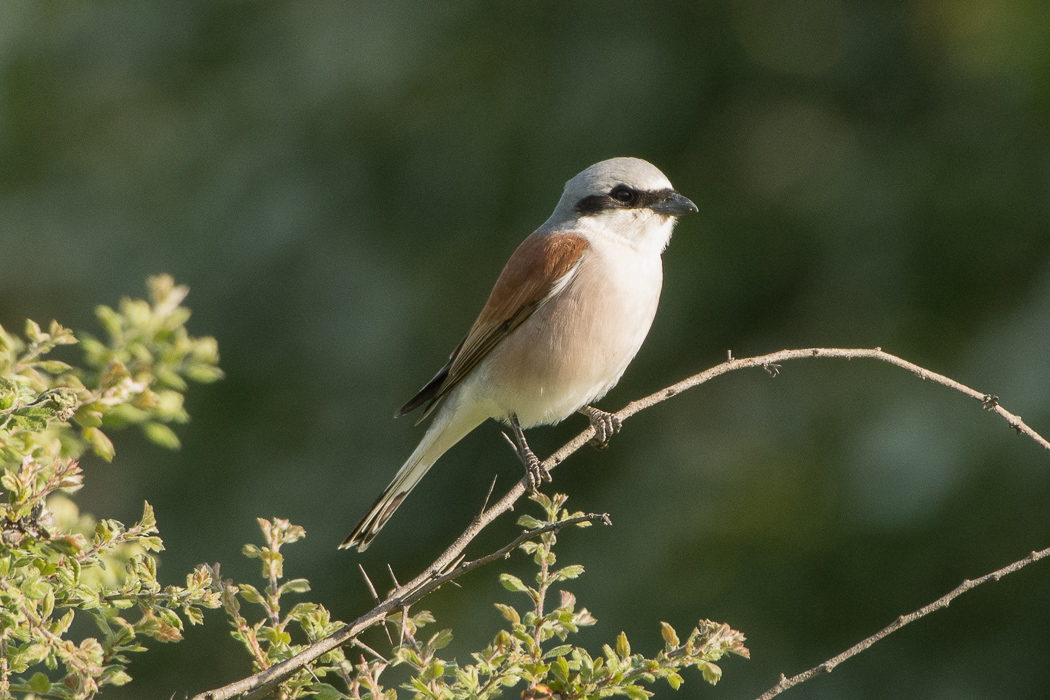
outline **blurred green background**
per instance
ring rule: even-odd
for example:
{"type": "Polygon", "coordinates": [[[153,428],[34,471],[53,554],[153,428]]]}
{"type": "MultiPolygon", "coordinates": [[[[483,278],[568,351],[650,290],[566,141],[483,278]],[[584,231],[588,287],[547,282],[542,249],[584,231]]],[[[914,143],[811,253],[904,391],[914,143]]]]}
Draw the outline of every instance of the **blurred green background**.
{"type": "MultiPolygon", "coordinates": [[[[3,3],[0,7],[0,325],[19,330],[27,317],[94,331],[93,305],[144,294],[145,276],[162,271],[191,286],[192,333],[217,336],[227,380],[190,390],[182,451],[168,454],[131,432],[117,434],[114,463],[88,458],[80,505],[96,515],[134,522],[147,498],[155,507],[166,545],[161,577],[176,583],[197,563],[220,561],[227,576],[253,580],[259,565],[240,556],[242,543],[259,540],[255,517],[283,516],[307,528],[308,539],[288,551],[287,573],[313,581],[312,598],[349,620],[370,606],[358,561],[384,586],[384,563],[408,579],[445,547],[479,508],[494,474],[505,490],[522,471],[490,422],[445,456],[364,556],[334,550],[423,434],[391,413],[431,377],[471,323],[508,254],[553,209],[565,180],[596,160],[628,154],[652,160],[701,211],[682,221],[666,254],[664,298],[650,337],[620,385],[600,404],[609,410],[725,359],[794,346],[880,347],[992,394],[1045,435],[1050,434],[1050,5],[1043,0],[599,2],[210,2],[3,3]]],[[[727,659],[723,683],[713,690],[691,673],[678,697],[752,698],[787,674],[807,669],[970,578],[1050,545],[1050,455],[962,396],[884,364],[826,360],[788,364],[774,380],[761,371],[735,373],[637,416],[603,455],[586,449],[557,471],[554,485],[575,508],[609,513],[616,526],[564,534],[559,557],[589,571],[571,587],[600,623],[580,636],[593,650],[625,629],[637,650],[656,652],[661,619],[684,631],[706,616],[746,632],[753,659],[727,659]]],[[[969,595],[790,695],[796,698],[1030,698],[1050,696],[1050,566],[1041,564],[969,595]]],[[[205,626],[133,660],[134,684],[105,698],[182,697],[247,675],[248,662],[215,610],[205,626]]],[[[492,634],[501,620],[490,603],[513,601],[490,568],[427,600],[461,656],[492,634]]],[[[587,424],[583,417],[529,433],[542,456],[587,424]]],[[[470,551],[481,555],[518,531],[505,517],[470,551]]]]}

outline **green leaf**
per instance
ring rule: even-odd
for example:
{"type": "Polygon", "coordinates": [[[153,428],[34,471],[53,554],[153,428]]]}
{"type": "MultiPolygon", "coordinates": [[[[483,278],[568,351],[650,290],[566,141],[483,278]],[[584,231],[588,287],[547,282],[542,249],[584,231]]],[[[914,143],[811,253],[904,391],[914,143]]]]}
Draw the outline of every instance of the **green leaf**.
{"type": "Polygon", "coordinates": [[[264,639],[275,645],[286,646],[291,643],[291,637],[289,633],[270,627],[263,627],[260,631],[259,636],[264,639]]]}
{"type": "Polygon", "coordinates": [[[184,391],[189,387],[186,383],[175,371],[164,368],[155,368],[155,376],[160,383],[179,391],[184,391]]]}
{"type": "Polygon", "coordinates": [[[704,661],[697,662],[697,667],[702,671],[705,681],[713,685],[717,683],[720,679],[722,674],[721,669],[716,664],[704,661]]]}
{"type": "Polygon", "coordinates": [[[445,629],[435,634],[428,642],[429,647],[436,650],[444,648],[451,642],[453,637],[451,629],[445,629]]]}
{"type": "Polygon", "coordinates": [[[41,330],[39,325],[35,322],[29,319],[26,319],[25,328],[25,334],[28,339],[34,343],[39,343],[44,339],[44,335],[41,330]]]}
{"type": "Polygon", "coordinates": [[[92,409],[87,406],[81,406],[76,412],[73,417],[77,424],[84,428],[97,428],[102,425],[103,415],[100,411],[92,409]]]}
{"type": "Polygon", "coordinates": [[[32,363],[33,367],[38,368],[50,374],[61,374],[69,371],[73,369],[68,363],[55,360],[47,360],[32,363]]]}
{"type": "Polygon", "coordinates": [[[185,375],[190,379],[199,383],[210,383],[218,380],[224,378],[224,372],[217,367],[209,365],[198,365],[190,365],[185,370],[185,375]]]}
{"type": "Polygon", "coordinates": [[[631,655],[631,648],[625,633],[621,631],[617,639],[617,652],[621,658],[625,658],[625,659],[631,655]]]}
{"type": "Polygon", "coordinates": [[[83,436],[92,446],[97,455],[107,461],[112,461],[115,451],[111,441],[99,428],[89,427],[83,429],[83,436]]]}
{"type": "Polygon", "coordinates": [[[260,592],[254,586],[244,583],[239,585],[239,595],[246,601],[250,603],[263,603],[264,598],[260,592]]]}
{"type": "Polygon", "coordinates": [[[143,514],[138,525],[147,531],[154,529],[156,525],[156,520],[153,508],[146,500],[144,502],[143,514]]]}
{"type": "Polygon", "coordinates": [[[633,700],[647,700],[653,693],[645,690],[639,686],[635,685],[624,686],[623,691],[633,700]]]}
{"type": "Polygon", "coordinates": [[[322,682],[307,684],[306,689],[316,694],[317,700],[342,700],[348,697],[339,691],[333,686],[322,682]]]}
{"type": "Polygon", "coordinates": [[[104,305],[98,305],[95,309],[96,316],[105,329],[111,336],[119,336],[122,323],[121,317],[118,313],[108,306],[104,305]]]}
{"type": "Polygon", "coordinates": [[[36,672],[30,679],[28,684],[31,690],[39,694],[45,694],[51,691],[51,683],[47,676],[40,672],[36,672]]]}
{"type": "Polygon", "coordinates": [[[193,625],[203,624],[203,614],[200,609],[192,606],[185,606],[182,610],[188,621],[193,625]]]}
{"type": "Polygon", "coordinates": [[[578,578],[584,571],[584,567],[581,565],[570,565],[554,573],[553,576],[554,580],[558,581],[578,578]]]}
{"type": "Polygon", "coordinates": [[[55,411],[51,410],[33,408],[28,409],[20,409],[20,412],[11,415],[11,426],[15,428],[29,432],[39,432],[47,429],[47,420],[54,416],[55,411]]]}
{"type": "Polygon", "coordinates": [[[72,331],[64,327],[53,319],[49,325],[49,334],[56,345],[76,344],[77,340],[72,331]]]}
{"type": "Polygon", "coordinates": [[[570,671],[567,661],[563,655],[559,655],[555,663],[553,663],[551,667],[555,677],[564,682],[568,682],[570,671]]]}
{"type": "MultiPolygon", "coordinates": [[[[48,655],[49,649],[45,644],[37,642],[29,645],[20,655],[22,662],[29,666],[37,663],[45,659],[48,655]]],[[[38,690],[36,692],[48,692],[38,690]]]]}
{"type": "Polygon", "coordinates": [[[141,538],[137,542],[148,551],[163,551],[165,548],[160,537],[153,536],[149,537],[141,538]]]}
{"type": "Polygon", "coordinates": [[[47,596],[48,592],[52,590],[49,584],[39,578],[39,573],[35,569],[31,569],[37,576],[29,577],[20,585],[21,591],[29,598],[33,600],[39,600],[43,599],[47,596]]]}
{"type": "Polygon", "coordinates": [[[58,621],[52,625],[52,629],[55,634],[62,635],[68,630],[74,620],[75,614],[73,609],[69,609],[58,621]]]}
{"type": "Polygon", "coordinates": [[[661,622],[661,633],[664,640],[669,647],[676,648],[680,646],[680,641],[676,632],[672,626],[665,622],[661,622]]]}
{"type": "Polygon", "coordinates": [[[132,678],[127,672],[120,668],[116,667],[108,667],[100,680],[100,684],[105,684],[117,686],[123,686],[130,682],[132,678]]]}
{"type": "Polygon", "coordinates": [[[546,524],[536,518],[529,515],[523,515],[518,518],[517,523],[520,526],[530,530],[536,529],[541,527],[546,524]]]}
{"type": "Polygon", "coordinates": [[[11,472],[4,472],[0,477],[0,485],[9,492],[16,493],[20,491],[20,483],[16,475],[11,472]]]}
{"type": "Polygon", "coordinates": [[[161,423],[153,422],[147,422],[142,425],[142,429],[147,438],[154,443],[166,448],[174,450],[180,448],[181,444],[179,439],[175,432],[169,427],[161,423]]]}
{"type": "Polygon", "coordinates": [[[520,616],[516,609],[508,605],[496,603],[495,606],[504,618],[513,624],[517,624],[520,623],[520,616]]]}
{"type": "Polygon", "coordinates": [[[306,602],[299,602],[287,613],[287,618],[297,620],[303,622],[306,618],[322,609],[319,604],[306,602]]]}
{"type": "Polygon", "coordinates": [[[517,577],[510,574],[505,573],[500,575],[500,583],[508,590],[514,592],[529,592],[530,589],[517,577]]]}
{"type": "Polygon", "coordinates": [[[558,657],[562,657],[571,652],[573,645],[571,644],[563,644],[555,647],[547,651],[542,658],[546,659],[558,657]]]}
{"type": "Polygon", "coordinates": [[[296,579],[292,579],[286,582],[279,587],[279,593],[305,593],[311,590],[310,585],[308,580],[304,578],[298,578],[296,579]]]}

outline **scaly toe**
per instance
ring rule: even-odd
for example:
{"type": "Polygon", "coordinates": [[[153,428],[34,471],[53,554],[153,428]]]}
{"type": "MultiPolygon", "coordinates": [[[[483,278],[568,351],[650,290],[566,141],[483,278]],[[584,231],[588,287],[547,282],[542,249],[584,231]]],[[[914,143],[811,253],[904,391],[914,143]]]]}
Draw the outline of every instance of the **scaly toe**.
{"type": "Polygon", "coordinates": [[[587,442],[594,450],[602,451],[608,448],[609,444],[609,440],[600,440],[596,437],[587,442]]]}
{"type": "Polygon", "coordinates": [[[588,415],[591,419],[591,424],[595,432],[595,436],[587,443],[597,450],[603,450],[607,448],[612,437],[620,431],[622,427],[622,421],[613,414],[600,411],[592,408],[588,415]]]}
{"type": "Polygon", "coordinates": [[[547,482],[552,482],[552,477],[549,471],[544,467],[542,463],[530,449],[526,447],[524,452],[518,454],[525,466],[528,479],[531,491],[536,492],[545,480],[547,482]]]}

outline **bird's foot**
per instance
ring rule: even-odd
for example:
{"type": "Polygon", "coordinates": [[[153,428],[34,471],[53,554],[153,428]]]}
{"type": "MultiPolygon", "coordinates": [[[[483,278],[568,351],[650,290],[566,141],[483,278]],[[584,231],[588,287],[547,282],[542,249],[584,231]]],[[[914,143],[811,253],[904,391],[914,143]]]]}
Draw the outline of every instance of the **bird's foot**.
{"type": "Polygon", "coordinates": [[[622,421],[615,415],[590,406],[585,406],[578,411],[588,417],[591,425],[595,432],[595,436],[587,443],[599,451],[607,448],[612,437],[622,429],[622,421]]]}
{"type": "Polygon", "coordinates": [[[525,468],[531,490],[536,493],[543,482],[552,482],[552,477],[549,471],[531,449],[526,442],[522,429],[516,417],[512,414],[510,420],[512,430],[514,434],[514,439],[507,438],[519,459],[525,468]]]}
{"type": "Polygon", "coordinates": [[[552,481],[552,476],[543,464],[527,445],[523,445],[518,451],[519,458],[525,467],[529,481],[531,491],[537,492],[542,483],[552,481]]]}

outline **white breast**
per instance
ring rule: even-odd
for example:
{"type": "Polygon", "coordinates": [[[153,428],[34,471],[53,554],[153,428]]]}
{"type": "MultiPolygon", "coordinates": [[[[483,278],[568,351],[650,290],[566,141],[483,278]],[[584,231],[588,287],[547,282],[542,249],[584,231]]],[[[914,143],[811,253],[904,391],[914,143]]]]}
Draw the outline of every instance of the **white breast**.
{"type": "Polygon", "coordinates": [[[643,343],[656,313],[662,282],[662,269],[659,251],[652,246],[641,251],[617,236],[588,236],[589,246],[574,277],[562,291],[545,304],[495,348],[466,382],[462,390],[488,409],[490,416],[503,419],[513,412],[524,427],[557,422],[573,414],[579,408],[604,396],[617,382],[643,343]]]}

